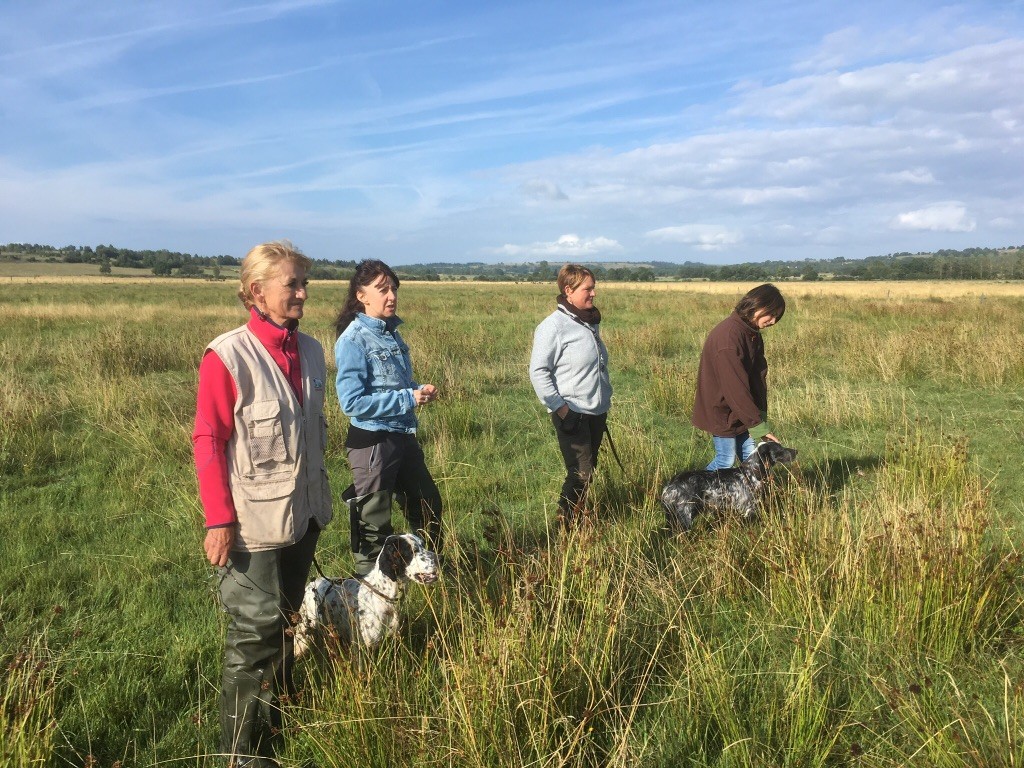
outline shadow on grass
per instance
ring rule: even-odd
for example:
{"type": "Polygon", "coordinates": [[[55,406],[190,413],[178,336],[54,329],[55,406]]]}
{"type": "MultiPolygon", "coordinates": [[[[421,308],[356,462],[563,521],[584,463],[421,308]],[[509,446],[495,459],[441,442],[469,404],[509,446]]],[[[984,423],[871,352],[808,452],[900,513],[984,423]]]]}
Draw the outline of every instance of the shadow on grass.
{"type": "Polygon", "coordinates": [[[826,460],[805,466],[798,466],[799,482],[807,486],[810,490],[828,495],[838,493],[848,486],[858,481],[858,478],[868,478],[884,461],[880,455],[854,457],[837,460],[826,460]]]}

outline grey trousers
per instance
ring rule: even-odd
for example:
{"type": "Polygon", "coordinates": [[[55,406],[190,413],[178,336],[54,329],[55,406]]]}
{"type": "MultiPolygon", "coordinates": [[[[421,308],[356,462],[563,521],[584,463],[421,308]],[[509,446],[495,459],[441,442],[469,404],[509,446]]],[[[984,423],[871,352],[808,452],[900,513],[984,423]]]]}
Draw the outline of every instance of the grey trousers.
{"type": "Polygon", "coordinates": [[[221,751],[232,759],[228,764],[275,765],[270,760],[280,746],[281,738],[280,700],[293,694],[292,667],[294,659],[291,633],[287,632],[300,606],[320,531],[314,520],[304,536],[298,543],[279,549],[256,552],[232,551],[227,565],[219,571],[219,593],[222,606],[230,618],[225,640],[222,685],[220,700],[221,751]]]}

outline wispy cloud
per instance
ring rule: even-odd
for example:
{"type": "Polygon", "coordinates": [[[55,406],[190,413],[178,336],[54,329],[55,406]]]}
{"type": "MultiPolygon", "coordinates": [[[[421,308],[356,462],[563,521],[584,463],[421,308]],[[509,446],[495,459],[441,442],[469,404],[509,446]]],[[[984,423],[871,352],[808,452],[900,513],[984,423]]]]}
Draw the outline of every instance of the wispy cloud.
{"type": "Polygon", "coordinates": [[[340,244],[397,261],[486,258],[735,260],[877,253],[1024,241],[1024,149],[1020,126],[1024,124],[1024,23],[1019,12],[1001,2],[937,8],[921,0],[898,5],[743,1],[728,14],[714,6],[645,0],[628,8],[613,2],[447,8],[407,5],[401,15],[382,7],[334,2],[143,4],[101,7],[69,0],[0,6],[0,230],[13,240],[99,241],[154,247],[190,242],[185,251],[219,250],[240,236],[239,251],[267,227],[336,256],[340,244]]]}

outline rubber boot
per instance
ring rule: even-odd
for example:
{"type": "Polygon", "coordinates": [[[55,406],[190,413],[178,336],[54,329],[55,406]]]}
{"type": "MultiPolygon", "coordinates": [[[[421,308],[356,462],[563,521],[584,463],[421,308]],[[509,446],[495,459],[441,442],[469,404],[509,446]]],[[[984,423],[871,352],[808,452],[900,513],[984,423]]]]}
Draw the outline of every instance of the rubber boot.
{"type": "Polygon", "coordinates": [[[391,520],[392,501],[393,495],[391,491],[386,490],[346,499],[350,513],[352,548],[354,564],[354,572],[356,576],[365,576],[372,570],[386,538],[394,532],[391,520]]]}
{"type": "Polygon", "coordinates": [[[228,765],[270,767],[278,764],[272,759],[280,742],[281,715],[277,699],[279,654],[281,624],[277,616],[276,600],[269,599],[265,591],[242,575],[228,576],[221,583],[222,602],[230,608],[231,621],[226,634],[221,692],[219,704],[221,729],[221,751],[230,758],[228,765]]]}
{"type": "Polygon", "coordinates": [[[221,753],[228,757],[227,765],[236,768],[276,768],[280,765],[273,758],[280,741],[280,713],[273,699],[272,672],[267,670],[260,680],[246,675],[231,676],[226,674],[222,684],[220,704],[221,742],[221,753]]]}

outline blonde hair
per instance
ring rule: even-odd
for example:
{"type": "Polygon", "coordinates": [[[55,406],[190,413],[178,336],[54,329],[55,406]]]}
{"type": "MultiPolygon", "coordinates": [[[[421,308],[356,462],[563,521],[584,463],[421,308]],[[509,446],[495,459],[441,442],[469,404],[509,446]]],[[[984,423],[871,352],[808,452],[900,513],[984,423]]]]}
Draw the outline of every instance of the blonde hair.
{"type": "Polygon", "coordinates": [[[592,271],[584,266],[576,264],[565,264],[559,271],[557,278],[557,284],[560,292],[564,294],[567,287],[574,290],[578,287],[588,278],[596,280],[592,271]]]}
{"type": "Polygon", "coordinates": [[[240,286],[238,297],[248,311],[254,306],[254,298],[251,291],[251,283],[263,284],[273,276],[283,261],[292,261],[307,271],[312,267],[312,260],[303,254],[287,240],[281,240],[264,243],[253,247],[242,261],[240,272],[240,286]]]}

